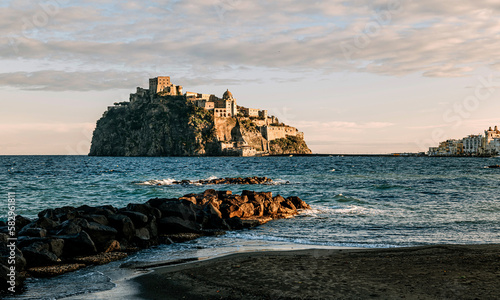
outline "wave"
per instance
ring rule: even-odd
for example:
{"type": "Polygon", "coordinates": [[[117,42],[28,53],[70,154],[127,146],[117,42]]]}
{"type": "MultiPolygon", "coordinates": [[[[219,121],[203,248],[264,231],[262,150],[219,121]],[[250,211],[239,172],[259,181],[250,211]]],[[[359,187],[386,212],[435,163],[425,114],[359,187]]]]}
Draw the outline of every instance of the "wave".
{"type": "Polygon", "coordinates": [[[133,182],[134,184],[141,185],[159,186],[166,185],[173,185],[176,180],[174,179],[170,179],[169,177],[169,179],[151,180],[146,181],[142,182],[133,182]]]}
{"type": "Polygon", "coordinates": [[[308,239],[298,238],[293,238],[274,236],[257,234],[236,232],[228,232],[226,237],[231,238],[247,240],[259,240],[271,242],[275,242],[293,244],[305,245],[325,247],[345,247],[368,248],[378,248],[395,247],[394,245],[378,244],[345,243],[337,242],[327,242],[313,241],[308,239]]]}
{"type": "MultiPolygon", "coordinates": [[[[163,179],[155,179],[144,181],[136,181],[132,182],[133,184],[151,186],[165,186],[182,184],[183,185],[193,185],[197,186],[208,185],[212,184],[208,182],[218,179],[224,179],[224,178],[211,175],[210,177],[203,179],[183,180],[179,180],[171,178],[163,179]]],[[[259,185],[282,185],[291,184],[289,180],[277,179],[267,182],[260,182],[259,185]]],[[[226,184],[234,184],[232,183],[223,183],[226,184]]]]}

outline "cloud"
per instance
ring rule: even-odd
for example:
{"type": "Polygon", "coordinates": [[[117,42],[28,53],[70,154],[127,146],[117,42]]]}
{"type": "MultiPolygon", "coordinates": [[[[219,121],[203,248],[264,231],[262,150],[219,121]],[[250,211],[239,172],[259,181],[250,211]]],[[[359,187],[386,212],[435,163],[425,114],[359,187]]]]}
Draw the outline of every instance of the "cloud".
{"type": "MultiPolygon", "coordinates": [[[[213,2],[201,1],[171,1],[166,4],[162,1],[116,3],[92,1],[73,1],[65,6],[55,0],[59,5],[48,8],[31,1],[11,1],[8,6],[0,7],[0,34],[5,37],[0,46],[0,59],[12,61],[18,59],[51,62],[55,65],[85,66],[87,75],[102,70],[102,66],[124,72],[106,72],[106,80],[91,83],[86,89],[109,89],[124,85],[128,81],[137,80],[136,76],[152,65],[161,65],[192,78],[193,71],[205,65],[207,73],[202,76],[209,78],[216,77],[229,66],[300,71],[338,72],[347,70],[397,76],[416,73],[431,77],[456,77],[465,76],[486,65],[497,69],[500,62],[496,53],[500,52],[499,25],[500,6],[496,1],[486,0],[463,3],[401,0],[397,2],[384,0],[328,1],[305,2],[297,0],[269,1],[218,0],[213,2]],[[400,3],[392,8],[389,3],[400,3]]],[[[46,89],[59,90],[63,87],[56,76],[48,76],[43,85],[46,89]]],[[[3,78],[1,85],[32,89],[36,87],[13,82],[3,78]]],[[[85,89],[77,83],[74,90],[85,89]]],[[[37,71],[48,73],[52,68],[37,71]]]]}

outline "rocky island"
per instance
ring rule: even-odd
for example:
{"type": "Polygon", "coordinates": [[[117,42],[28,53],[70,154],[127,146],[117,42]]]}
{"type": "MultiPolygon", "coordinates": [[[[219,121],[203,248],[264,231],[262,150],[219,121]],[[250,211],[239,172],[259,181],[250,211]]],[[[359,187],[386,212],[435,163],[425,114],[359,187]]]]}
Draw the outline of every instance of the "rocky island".
{"type": "Polygon", "coordinates": [[[304,140],[304,135],[295,128],[282,123],[274,116],[268,116],[267,110],[254,109],[237,105],[236,100],[228,89],[221,98],[214,95],[189,92],[183,93],[183,87],[172,84],[167,76],[149,79],[149,89],[137,88],[137,92],[130,95],[130,101],[116,103],[108,109],[98,121],[93,136],[89,156],[257,156],[283,154],[310,154],[311,152],[304,140]]]}

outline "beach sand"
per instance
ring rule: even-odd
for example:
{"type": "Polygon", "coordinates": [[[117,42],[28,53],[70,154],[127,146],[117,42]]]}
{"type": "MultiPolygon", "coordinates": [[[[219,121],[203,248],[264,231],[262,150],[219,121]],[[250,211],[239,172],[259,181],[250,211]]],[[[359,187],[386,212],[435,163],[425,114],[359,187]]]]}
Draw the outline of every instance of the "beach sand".
{"type": "Polygon", "coordinates": [[[500,299],[500,245],[437,245],[420,247],[381,249],[319,249],[292,251],[271,251],[233,254],[209,260],[158,268],[152,272],[132,279],[133,283],[140,291],[133,299],[500,299]]]}

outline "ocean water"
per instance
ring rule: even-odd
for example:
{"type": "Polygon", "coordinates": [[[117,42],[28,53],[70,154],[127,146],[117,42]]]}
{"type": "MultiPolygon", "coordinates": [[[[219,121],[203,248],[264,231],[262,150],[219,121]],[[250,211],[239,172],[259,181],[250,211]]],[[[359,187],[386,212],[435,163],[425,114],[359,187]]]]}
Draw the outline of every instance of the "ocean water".
{"type": "MultiPolygon", "coordinates": [[[[220,237],[207,237],[181,244],[165,245],[142,251],[129,257],[127,261],[152,262],[192,257],[202,258],[238,251],[274,249],[333,247],[393,247],[456,243],[464,244],[487,243],[500,243],[500,169],[489,169],[484,166],[500,164],[500,158],[361,157],[272,157],[250,158],[174,158],[168,157],[144,158],[91,157],[81,156],[0,156],[0,197],[4,197],[4,207],[0,208],[1,217],[5,217],[7,210],[7,192],[15,192],[17,214],[33,218],[43,209],[65,206],[96,205],[110,204],[120,208],[130,203],[143,203],[153,197],[175,197],[212,188],[240,193],[244,189],[273,192],[273,195],[299,196],[314,208],[292,219],[273,221],[255,229],[228,233],[220,237]],[[249,176],[268,176],[276,182],[270,185],[224,185],[220,186],[172,185],[173,180],[195,180],[219,177],[244,177],[249,176]]],[[[33,279],[28,281],[26,293],[16,299],[51,299],[114,288],[114,279],[123,277],[127,270],[119,267],[122,262],[116,262],[108,265],[88,268],[53,279],[33,279]],[[82,281],[87,283],[82,285],[74,284],[82,281]]]]}

